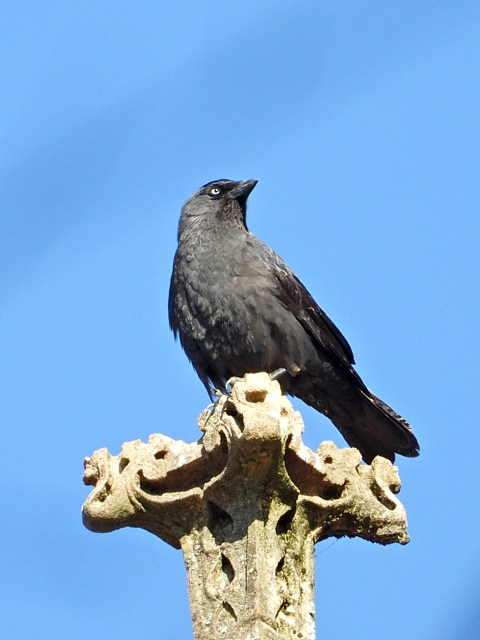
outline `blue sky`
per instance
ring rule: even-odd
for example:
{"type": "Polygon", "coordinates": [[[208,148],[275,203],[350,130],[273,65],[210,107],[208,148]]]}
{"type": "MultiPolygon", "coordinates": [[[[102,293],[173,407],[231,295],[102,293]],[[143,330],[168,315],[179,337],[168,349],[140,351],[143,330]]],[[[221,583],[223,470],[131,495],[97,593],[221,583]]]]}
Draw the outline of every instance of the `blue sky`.
{"type": "MultiPolygon", "coordinates": [[[[198,438],[196,418],[209,400],[168,327],[166,305],[179,211],[184,200],[202,184],[216,178],[259,178],[248,212],[249,227],[285,258],[351,343],[360,373],[370,387],[411,421],[422,446],[420,459],[398,459],[412,542],[407,546],[380,547],[355,539],[319,544],[316,556],[317,637],[364,640],[450,640],[478,638],[480,611],[478,372],[479,297],[478,293],[480,92],[480,5],[476,2],[252,2],[147,2],[14,2],[3,8],[1,125],[2,203],[0,242],[0,408],[3,435],[0,612],[0,635],[14,639],[148,638],[184,639],[192,636],[182,555],[146,532],[127,529],[107,535],[92,534],[83,527],[79,510],[90,489],[82,485],[83,457],[106,445],[115,454],[123,443],[158,431],[190,442],[198,438]]],[[[331,424],[297,401],[306,422],[305,441],[314,448],[323,438],[343,442],[331,424]]]]}

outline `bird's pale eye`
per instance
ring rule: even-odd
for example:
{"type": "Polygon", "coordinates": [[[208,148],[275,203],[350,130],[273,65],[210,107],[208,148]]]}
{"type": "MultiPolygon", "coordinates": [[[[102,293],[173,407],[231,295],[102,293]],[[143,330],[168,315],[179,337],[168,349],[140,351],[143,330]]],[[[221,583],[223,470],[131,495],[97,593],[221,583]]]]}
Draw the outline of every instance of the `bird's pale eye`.
{"type": "Polygon", "coordinates": [[[221,189],[218,187],[213,187],[208,191],[209,195],[214,196],[219,196],[221,193],[221,189]]]}

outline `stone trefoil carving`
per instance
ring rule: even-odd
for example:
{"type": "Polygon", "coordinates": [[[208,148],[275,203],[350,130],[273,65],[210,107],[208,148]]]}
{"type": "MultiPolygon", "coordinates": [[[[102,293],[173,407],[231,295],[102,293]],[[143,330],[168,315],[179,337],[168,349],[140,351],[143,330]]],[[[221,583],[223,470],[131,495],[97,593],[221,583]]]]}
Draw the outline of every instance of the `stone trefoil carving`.
{"type": "Polygon", "coordinates": [[[95,487],[83,506],[84,524],[93,531],[105,532],[128,526],[145,528],[183,552],[186,565],[195,639],[200,640],[315,639],[313,578],[314,574],[313,550],[316,542],[328,537],[357,536],[383,544],[408,542],[406,512],[396,496],[401,487],[397,469],[387,459],[377,457],[370,466],[362,464],[357,449],[339,449],[331,442],[323,442],[316,453],[302,443],[303,422],[300,415],[267,374],[250,374],[234,383],[230,397],[222,396],[212,409],[205,410],[198,420],[204,434],[198,442],[189,444],[158,434],[151,435],[147,444],[138,440],[124,444],[118,457],[101,448],[85,461],[84,482],[95,487]]]}

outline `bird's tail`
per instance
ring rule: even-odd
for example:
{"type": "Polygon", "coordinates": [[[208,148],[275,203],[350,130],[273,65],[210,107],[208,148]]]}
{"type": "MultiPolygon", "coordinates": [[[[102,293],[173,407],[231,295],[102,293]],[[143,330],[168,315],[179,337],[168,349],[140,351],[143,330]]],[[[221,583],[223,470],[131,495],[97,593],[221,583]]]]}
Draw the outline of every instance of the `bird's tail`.
{"type": "Polygon", "coordinates": [[[355,403],[350,396],[347,401],[342,404],[342,398],[312,403],[314,407],[327,415],[339,430],[349,445],[356,448],[360,451],[365,462],[370,463],[377,454],[394,462],[396,453],[408,457],[415,457],[419,455],[419,444],[408,422],[372,392],[356,388],[354,392],[356,396],[355,403]]]}

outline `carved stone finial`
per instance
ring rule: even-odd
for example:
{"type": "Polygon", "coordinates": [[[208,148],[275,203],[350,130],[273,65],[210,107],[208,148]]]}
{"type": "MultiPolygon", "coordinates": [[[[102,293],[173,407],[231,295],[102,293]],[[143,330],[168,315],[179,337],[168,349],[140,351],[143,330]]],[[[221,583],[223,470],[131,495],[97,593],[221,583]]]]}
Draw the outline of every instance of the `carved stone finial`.
{"type": "Polygon", "coordinates": [[[313,549],[316,542],[327,537],[358,536],[383,544],[408,542],[406,512],[396,496],[401,487],[397,469],[387,459],[376,457],[370,466],[361,464],[361,454],[355,449],[339,449],[331,442],[323,442],[316,453],[302,443],[303,422],[300,415],[266,373],[248,375],[234,383],[230,397],[222,396],[211,410],[205,410],[198,420],[204,435],[198,442],[189,444],[154,433],[146,445],[138,440],[124,444],[118,457],[101,448],[85,461],[84,482],[95,487],[83,506],[84,524],[93,531],[104,532],[128,526],[145,528],[183,552],[187,571],[195,639],[200,640],[315,639],[313,578],[314,568],[313,549]]]}

